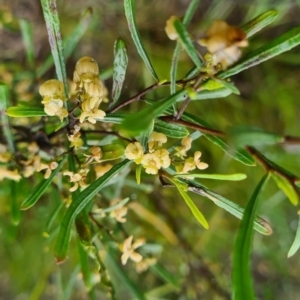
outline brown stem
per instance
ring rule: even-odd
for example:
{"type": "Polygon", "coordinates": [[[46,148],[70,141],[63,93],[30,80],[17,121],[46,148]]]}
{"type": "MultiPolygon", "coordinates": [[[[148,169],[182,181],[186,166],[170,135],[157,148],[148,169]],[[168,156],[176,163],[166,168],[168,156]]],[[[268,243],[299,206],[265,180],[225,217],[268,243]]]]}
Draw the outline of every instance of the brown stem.
{"type": "Polygon", "coordinates": [[[181,107],[180,108],[179,112],[177,114],[175,120],[176,118],[176,121],[180,120],[182,115],[184,112],[190,101],[191,100],[189,96],[185,99],[185,100],[181,107]]]}
{"type": "Polygon", "coordinates": [[[284,140],[282,143],[284,144],[299,145],[300,145],[300,137],[286,136],[285,135],[284,140]]]}
{"type": "Polygon", "coordinates": [[[162,116],[164,117],[160,117],[160,119],[166,122],[180,125],[197,130],[201,132],[211,134],[215,136],[224,136],[224,133],[220,131],[212,129],[196,124],[192,123],[182,120],[183,119],[178,120],[172,116],[162,116]]]}

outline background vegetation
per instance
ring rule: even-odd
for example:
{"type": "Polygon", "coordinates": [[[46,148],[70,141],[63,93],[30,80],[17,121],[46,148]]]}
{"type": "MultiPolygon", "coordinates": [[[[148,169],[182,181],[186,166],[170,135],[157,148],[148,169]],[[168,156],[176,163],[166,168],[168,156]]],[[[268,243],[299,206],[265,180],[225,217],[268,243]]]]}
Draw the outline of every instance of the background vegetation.
{"type": "MultiPolygon", "coordinates": [[[[148,299],[229,299],[231,288],[232,251],[240,221],[200,196],[190,195],[206,217],[210,225],[209,231],[202,228],[193,217],[178,193],[173,189],[162,188],[158,180],[151,176],[143,176],[143,185],[135,186],[135,175],[133,171],[126,179],[123,195],[130,197],[167,224],[177,236],[178,242],[170,242],[158,228],[157,219],[152,216],[147,218],[129,208],[125,230],[135,236],[145,236],[148,245],[146,249],[168,273],[165,277],[155,268],[139,274],[135,270],[133,264],[128,263],[124,268],[124,272],[142,291],[160,295],[148,299]],[[172,284],[174,277],[179,283],[172,284]]],[[[72,238],[68,262],[57,267],[54,258],[54,246],[62,211],[52,226],[52,233],[48,239],[43,236],[49,216],[60,200],[56,190],[51,187],[33,209],[21,213],[21,221],[16,227],[11,216],[11,196],[10,181],[4,180],[0,184],[0,265],[0,296],[4,299],[88,299],[89,295],[83,282],[77,240],[72,238]]],[[[284,135],[298,136],[300,131],[299,76],[299,47],[231,78],[242,94],[238,96],[233,94],[224,99],[200,101],[190,104],[187,110],[206,120],[216,128],[225,129],[233,125],[246,124],[255,126],[284,135]]],[[[50,51],[47,34],[39,1],[4,1],[0,6],[1,33],[0,44],[0,80],[10,85],[12,104],[39,98],[37,91],[40,84],[46,80],[55,77],[54,66],[39,77],[40,67],[49,55],[50,51]],[[34,44],[27,43],[22,26],[30,26],[34,44]],[[33,58],[27,55],[32,46],[33,58]]],[[[67,74],[71,78],[77,59],[86,55],[94,57],[99,65],[106,85],[111,91],[112,82],[113,46],[116,39],[121,36],[128,47],[129,63],[121,99],[126,99],[153,83],[150,73],[146,69],[136,50],[129,33],[122,1],[71,1],[63,0],[58,2],[62,36],[67,38],[76,26],[80,17],[88,7],[93,7],[93,16],[90,25],[67,60],[67,74]]],[[[270,236],[254,234],[252,261],[253,279],[258,299],[297,299],[299,295],[299,282],[300,272],[299,253],[287,260],[287,254],[295,235],[297,224],[297,210],[271,180],[263,194],[258,214],[270,222],[274,233],[270,236]]],[[[273,7],[279,11],[279,16],[274,23],[250,39],[250,44],[245,52],[255,49],[297,25],[300,8],[300,1],[223,1],[201,1],[190,26],[192,34],[201,37],[214,19],[225,19],[229,24],[240,25],[273,7]]],[[[136,1],[137,21],[143,41],[160,78],[168,78],[174,45],[166,36],[164,30],[166,20],[172,15],[183,15],[189,1],[136,1]]],[[[212,173],[245,173],[249,177],[245,181],[228,183],[204,180],[203,184],[220,194],[244,207],[263,173],[261,166],[247,167],[231,159],[212,143],[199,139],[194,145],[194,149],[200,149],[212,173]]],[[[300,145],[265,145],[261,149],[266,156],[300,177],[300,145]]],[[[110,262],[112,279],[120,299],[130,299],[130,291],[114,267],[114,263],[110,262]]],[[[190,59],[182,52],[178,70],[178,78],[182,78],[192,66],[190,59]]],[[[18,187],[17,200],[20,204],[32,187],[23,179],[18,187]]],[[[162,97],[166,91],[162,89],[149,94],[150,98],[162,97]]],[[[129,109],[135,112],[143,105],[139,103],[133,103],[129,109]]],[[[97,299],[106,299],[106,293],[97,290],[97,299]]]]}

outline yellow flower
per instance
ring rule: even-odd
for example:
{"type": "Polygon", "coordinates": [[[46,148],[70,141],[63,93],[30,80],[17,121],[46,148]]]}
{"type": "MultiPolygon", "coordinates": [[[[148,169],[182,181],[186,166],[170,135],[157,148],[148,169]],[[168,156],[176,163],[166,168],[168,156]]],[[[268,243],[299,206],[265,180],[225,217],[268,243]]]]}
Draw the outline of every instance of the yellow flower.
{"type": "Polygon", "coordinates": [[[187,155],[186,152],[191,149],[192,140],[189,136],[184,138],[183,138],[181,142],[181,146],[179,146],[175,147],[176,153],[174,154],[182,159],[187,155]]]}
{"type": "Polygon", "coordinates": [[[158,171],[161,167],[161,163],[160,158],[157,153],[153,152],[155,153],[150,153],[143,155],[141,162],[142,166],[145,168],[145,172],[148,174],[152,174],[154,175],[158,173],[158,171]]]}
{"type": "MultiPolygon", "coordinates": [[[[126,218],[125,217],[127,213],[128,209],[126,206],[122,206],[115,209],[116,210],[111,211],[110,216],[110,217],[115,218],[117,222],[124,223],[126,222],[126,218]]],[[[120,199],[116,199],[112,201],[111,206],[113,206],[119,203],[120,199]]]]}
{"type": "Polygon", "coordinates": [[[58,167],[58,163],[54,161],[48,164],[40,163],[38,167],[37,165],[37,168],[36,168],[39,173],[41,170],[45,170],[46,168],[46,171],[44,175],[44,178],[47,179],[51,176],[53,170],[54,170],[58,167]]]}
{"type": "Polygon", "coordinates": [[[178,35],[176,31],[174,26],[174,22],[180,19],[176,16],[171,16],[166,22],[165,31],[169,39],[174,40],[176,40],[178,37],[178,35]]]}
{"type": "Polygon", "coordinates": [[[183,162],[176,165],[175,166],[177,173],[181,174],[185,174],[197,168],[201,170],[203,170],[207,168],[208,166],[208,164],[200,161],[200,158],[202,154],[199,150],[194,153],[194,157],[190,157],[188,158],[183,162]]]}
{"type": "Polygon", "coordinates": [[[201,45],[206,47],[208,51],[212,54],[212,63],[214,66],[220,63],[224,69],[236,62],[241,56],[241,52],[240,48],[248,46],[248,42],[246,38],[246,34],[240,29],[236,27],[228,25],[226,22],[219,20],[215,20],[211,27],[210,27],[206,33],[206,38],[201,39],[197,42],[201,45]]]}
{"type": "Polygon", "coordinates": [[[167,142],[167,138],[165,134],[156,132],[153,131],[150,136],[148,143],[149,153],[150,151],[150,153],[154,151],[158,148],[162,146],[162,144],[166,143],[167,142]]]}
{"type": "Polygon", "coordinates": [[[98,178],[102,176],[109,171],[112,167],[112,165],[110,164],[107,164],[103,165],[98,165],[94,167],[94,170],[96,174],[97,179],[98,178]]]}
{"type": "Polygon", "coordinates": [[[39,91],[40,95],[45,99],[43,99],[44,103],[45,103],[49,102],[53,100],[59,100],[64,101],[66,100],[64,86],[62,82],[58,80],[54,79],[52,79],[45,82],[40,86],[39,91]]]}
{"type": "Polygon", "coordinates": [[[99,162],[100,162],[103,154],[102,155],[102,151],[100,147],[94,146],[90,148],[89,152],[92,154],[88,155],[83,154],[87,157],[86,162],[86,163],[90,163],[94,161],[99,162]]]}
{"type": "Polygon", "coordinates": [[[97,62],[91,57],[86,56],[81,58],[80,58],[76,64],[74,74],[73,80],[75,83],[86,82],[91,82],[95,79],[94,78],[99,76],[99,68],[97,62]]]}
{"type": "Polygon", "coordinates": [[[132,244],[133,236],[130,236],[124,241],[122,249],[123,254],[121,258],[122,263],[124,266],[127,262],[129,258],[135,262],[139,262],[141,261],[143,257],[138,253],[134,251],[136,249],[140,247],[144,244],[145,244],[145,239],[141,238],[137,239],[135,243],[132,244]]]}
{"type": "Polygon", "coordinates": [[[68,135],[68,139],[70,142],[70,147],[75,147],[75,149],[79,148],[83,145],[83,141],[80,137],[81,135],[80,130],[80,126],[76,125],[75,124],[72,134],[68,135]]]}
{"type": "Polygon", "coordinates": [[[7,169],[7,167],[0,167],[0,181],[1,181],[5,178],[15,181],[19,181],[21,179],[21,175],[20,177],[18,170],[14,170],[12,171],[7,169]]]}
{"type": "Polygon", "coordinates": [[[84,187],[88,186],[87,185],[85,182],[87,173],[88,171],[83,169],[78,173],[76,173],[68,171],[63,172],[64,177],[65,176],[69,176],[70,178],[69,182],[74,183],[73,187],[72,187],[68,190],[71,192],[73,192],[77,190],[79,186],[84,187]]]}
{"type": "Polygon", "coordinates": [[[169,156],[169,152],[165,149],[159,149],[161,150],[157,150],[152,154],[155,155],[159,159],[161,167],[166,168],[168,168],[170,166],[171,162],[171,160],[169,156]]]}
{"type": "Polygon", "coordinates": [[[62,106],[64,106],[63,102],[66,100],[64,88],[63,83],[55,79],[52,79],[47,81],[40,86],[39,92],[43,98],[42,104],[44,104],[44,110],[48,116],[58,116],[61,121],[66,117],[68,116],[68,111],[62,106]]]}
{"type": "Polygon", "coordinates": [[[85,121],[86,117],[87,119],[90,123],[95,124],[98,118],[99,119],[104,119],[104,118],[106,114],[105,112],[99,109],[92,109],[88,111],[83,111],[80,116],[80,123],[83,123],[85,121]]]}
{"type": "Polygon", "coordinates": [[[144,153],[142,145],[138,142],[136,142],[128,144],[125,150],[125,157],[130,160],[134,160],[136,164],[140,164],[144,153]]]}

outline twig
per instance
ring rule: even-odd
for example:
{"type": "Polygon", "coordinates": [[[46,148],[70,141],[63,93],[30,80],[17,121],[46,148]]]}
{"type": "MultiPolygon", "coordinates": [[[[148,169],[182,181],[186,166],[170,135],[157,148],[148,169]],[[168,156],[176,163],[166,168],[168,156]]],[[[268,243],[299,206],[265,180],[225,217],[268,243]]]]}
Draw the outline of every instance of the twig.
{"type": "Polygon", "coordinates": [[[160,119],[166,122],[185,126],[199,131],[205,133],[217,136],[224,136],[224,133],[220,131],[212,129],[196,124],[192,123],[182,120],[183,119],[178,120],[172,116],[162,116],[164,117],[160,117],[160,119]]]}

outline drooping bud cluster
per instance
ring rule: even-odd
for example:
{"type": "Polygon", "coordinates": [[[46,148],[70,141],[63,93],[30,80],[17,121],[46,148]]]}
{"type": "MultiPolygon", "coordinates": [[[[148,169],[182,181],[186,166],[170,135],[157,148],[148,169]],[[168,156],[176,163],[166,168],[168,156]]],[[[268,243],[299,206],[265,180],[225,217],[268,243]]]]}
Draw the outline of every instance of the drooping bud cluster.
{"type": "Polygon", "coordinates": [[[80,116],[80,122],[83,123],[87,119],[90,123],[95,124],[98,119],[103,119],[105,115],[105,112],[99,109],[99,105],[100,105],[103,99],[104,93],[104,89],[103,85],[100,80],[99,75],[99,68],[97,62],[92,58],[87,56],[83,57],[77,62],[74,73],[73,80],[76,84],[76,89],[79,93],[81,102],[81,106],[82,112],[80,116]]]}
{"type": "Polygon", "coordinates": [[[246,34],[240,28],[233,26],[228,25],[227,23],[221,20],[215,20],[211,26],[206,33],[206,37],[198,41],[199,45],[206,47],[209,53],[212,54],[212,65],[222,64],[222,69],[225,69],[234,63],[240,58],[242,53],[240,48],[248,46],[248,42],[246,38],[246,34]]]}
{"type": "MultiPolygon", "coordinates": [[[[242,53],[240,48],[248,46],[248,42],[244,31],[237,27],[228,25],[227,23],[221,20],[215,20],[210,28],[206,31],[206,37],[198,40],[198,43],[202,46],[206,47],[209,54],[210,54],[208,63],[214,68],[221,69],[225,69],[229,66],[233,64],[240,58],[242,53]]],[[[165,31],[170,40],[178,40],[178,35],[176,31],[174,26],[174,22],[180,19],[175,16],[171,16],[166,22],[165,31]]]]}
{"type": "Polygon", "coordinates": [[[171,163],[171,160],[169,156],[169,152],[165,149],[161,148],[163,143],[167,142],[167,138],[163,133],[152,132],[148,143],[149,153],[144,154],[143,147],[139,142],[131,143],[127,146],[125,150],[125,157],[131,160],[134,160],[136,164],[141,164],[145,169],[146,173],[151,174],[157,174],[159,169],[169,167],[171,163]]]}
{"type": "Polygon", "coordinates": [[[62,122],[64,118],[68,116],[68,112],[64,107],[64,101],[66,101],[65,92],[63,83],[58,80],[54,79],[52,79],[43,83],[40,87],[39,92],[42,97],[43,97],[42,104],[44,104],[44,110],[47,115],[51,116],[55,116],[59,117],[59,118],[62,122]]]}

